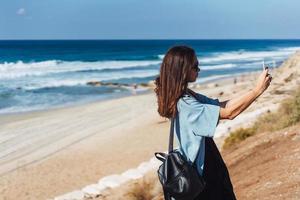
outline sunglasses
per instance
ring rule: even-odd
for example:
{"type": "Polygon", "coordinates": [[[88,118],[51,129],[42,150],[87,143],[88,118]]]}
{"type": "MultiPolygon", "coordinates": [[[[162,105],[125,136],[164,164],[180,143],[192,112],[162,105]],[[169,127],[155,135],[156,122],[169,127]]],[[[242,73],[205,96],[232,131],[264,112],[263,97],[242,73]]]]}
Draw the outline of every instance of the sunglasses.
{"type": "Polygon", "coordinates": [[[201,71],[200,70],[200,67],[199,69],[198,64],[195,65],[191,68],[193,69],[197,72],[201,71]]]}

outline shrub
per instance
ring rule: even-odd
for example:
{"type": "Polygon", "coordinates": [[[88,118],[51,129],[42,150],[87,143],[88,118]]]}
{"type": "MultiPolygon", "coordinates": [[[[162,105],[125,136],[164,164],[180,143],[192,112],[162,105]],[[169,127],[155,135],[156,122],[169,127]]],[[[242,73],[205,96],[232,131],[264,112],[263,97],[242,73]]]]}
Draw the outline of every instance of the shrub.
{"type": "Polygon", "coordinates": [[[231,146],[236,143],[246,139],[247,138],[255,134],[256,130],[253,128],[240,128],[236,130],[230,133],[230,134],[225,140],[223,145],[223,149],[225,149],[231,146]]]}
{"type": "Polygon", "coordinates": [[[163,200],[163,195],[160,184],[159,183],[155,176],[147,179],[145,177],[140,180],[139,180],[133,184],[131,189],[127,194],[130,200],[163,200]]]}

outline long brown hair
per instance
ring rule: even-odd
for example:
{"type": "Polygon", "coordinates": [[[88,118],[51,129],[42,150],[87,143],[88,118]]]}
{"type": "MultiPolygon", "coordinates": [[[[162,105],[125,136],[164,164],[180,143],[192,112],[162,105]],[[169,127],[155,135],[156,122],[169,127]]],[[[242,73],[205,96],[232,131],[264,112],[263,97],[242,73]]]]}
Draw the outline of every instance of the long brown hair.
{"type": "Polygon", "coordinates": [[[158,113],[163,117],[170,118],[175,117],[177,109],[177,101],[187,89],[188,83],[188,79],[191,68],[196,65],[198,61],[194,50],[187,46],[174,46],[168,50],[166,54],[163,59],[162,63],[160,67],[160,72],[159,76],[155,79],[155,83],[156,87],[154,90],[156,94],[157,98],[158,108],[158,113]]]}

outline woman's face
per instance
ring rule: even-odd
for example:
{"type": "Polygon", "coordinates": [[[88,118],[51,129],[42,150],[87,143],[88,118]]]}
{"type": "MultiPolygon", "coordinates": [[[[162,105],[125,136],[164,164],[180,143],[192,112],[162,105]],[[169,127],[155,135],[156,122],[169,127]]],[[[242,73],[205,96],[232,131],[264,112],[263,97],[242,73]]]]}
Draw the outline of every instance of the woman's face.
{"type": "Polygon", "coordinates": [[[200,70],[198,60],[194,66],[193,65],[189,73],[188,82],[192,82],[196,81],[196,80],[198,76],[198,74],[200,70]]]}

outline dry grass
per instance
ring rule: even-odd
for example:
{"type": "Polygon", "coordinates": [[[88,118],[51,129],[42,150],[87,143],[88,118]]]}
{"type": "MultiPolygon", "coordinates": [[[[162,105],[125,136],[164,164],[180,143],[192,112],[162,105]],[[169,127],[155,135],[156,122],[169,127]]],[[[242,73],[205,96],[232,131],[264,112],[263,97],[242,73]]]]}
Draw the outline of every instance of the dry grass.
{"type": "Polygon", "coordinates": [[[256,130],[252,128],[246,128],[248,129],[241,128],[231,133],[229,137],[226,138],[224,142],[223,149],[225,149],[243,140],[244,140],[249,137],[255,134],[256,130]]]}
{"type": "Polygon", "coordinates": [[[126,193],[127,199],[134,200],[163,200],[164,198],[162,193],[161,186],[156,177],[157,176],[153,177],[147,178],[144,177],[143,179],[133,183],[131,187],[131,189],[127,194],[126,193]]]}
{"type": "Polygon", "coordinates": [[[283,80],[286,82],[286,83],[291,81],[293,79],[294,75],[294,73],[291,73],[288,77],[283,80]]]}

